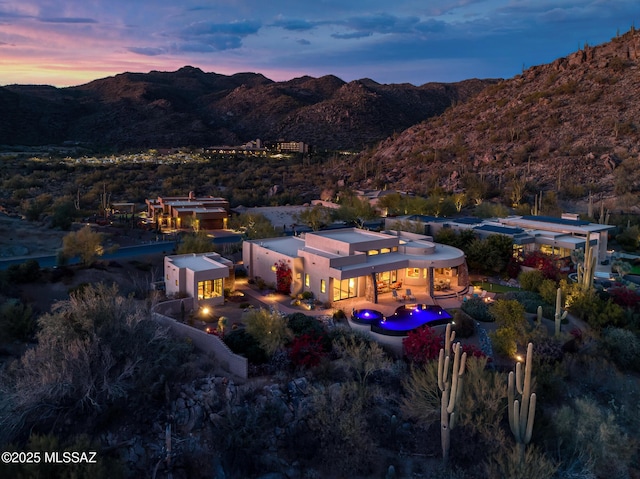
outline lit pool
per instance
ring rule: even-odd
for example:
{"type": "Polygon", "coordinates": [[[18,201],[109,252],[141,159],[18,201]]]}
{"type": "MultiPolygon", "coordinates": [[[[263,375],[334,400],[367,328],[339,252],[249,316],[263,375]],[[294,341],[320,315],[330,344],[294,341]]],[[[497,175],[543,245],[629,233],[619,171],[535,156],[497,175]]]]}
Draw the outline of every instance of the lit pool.
{"type": "Polygon", "coordinates": [[[435,326],[449,323],[452,319],[451,315],[439,306],[435,305],[417,304],[401,306],[396,309],[395,313],[390,316],[386,317],[379,311],[367,309],[354,310],[352,314],[352,321],[357,324],[364,324],[369,325],[372,331],[381,334],[391,336],[405,336],[410,331],[424,325],[435,326]]]}

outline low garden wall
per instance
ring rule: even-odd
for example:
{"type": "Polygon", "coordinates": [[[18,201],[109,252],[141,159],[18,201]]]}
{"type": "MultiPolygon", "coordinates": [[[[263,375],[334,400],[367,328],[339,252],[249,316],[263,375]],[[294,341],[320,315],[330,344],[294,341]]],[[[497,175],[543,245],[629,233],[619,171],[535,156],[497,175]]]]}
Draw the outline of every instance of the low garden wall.
{"type": "Polygon", "coordinates": [[[248,379],[248,362],[247,358],[233,353],[223,341],[218,336],[209,334],[205,332],[178,321],[166,315],[179,313],[181,300],[174,300],[161,303],[154,307],[152,314],[154,320],[160,324],[169,328],[175,334],[181,337],[189,338],[197,349],[203,352],[212,354],[218,361],[222,369],[242,379],[248,379]]]}

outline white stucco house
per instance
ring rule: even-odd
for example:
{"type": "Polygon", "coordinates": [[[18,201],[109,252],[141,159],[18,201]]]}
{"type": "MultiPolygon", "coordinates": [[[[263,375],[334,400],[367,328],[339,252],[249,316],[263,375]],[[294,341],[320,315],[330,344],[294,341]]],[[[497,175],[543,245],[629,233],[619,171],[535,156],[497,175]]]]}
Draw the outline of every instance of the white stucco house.
{"type": "Polygon", "coordinates": [[[359,296],[377,304],[380,295],[406,291],[406,288],[429,293],[432,297],[435,290],[466,290],[469,284],[467,268],[464,253],[457,248],[434,243],[429,236],[397,231],[375,232],[352,228],[307,233],[299,237],[282,237],[247,241],[243,242],[243,262],[250,278],[261,278],[268,283],[276,283],[276,265],[282,260],[291,268],[292,276],[291,294],[311,291],[316,299],[325,302],[334,302],[359,296]]]}
{"type": "Polygon", "coordinates": [[[225,284],[233,280],[234,271],[232,262],[213,252],[198,254],[188,254],[168,256],[164,257],[164,277],[167,296],[191,298],[192,302],[192,309],[197,310],[200,306],[224,304],[224,294],[225,284]]]}

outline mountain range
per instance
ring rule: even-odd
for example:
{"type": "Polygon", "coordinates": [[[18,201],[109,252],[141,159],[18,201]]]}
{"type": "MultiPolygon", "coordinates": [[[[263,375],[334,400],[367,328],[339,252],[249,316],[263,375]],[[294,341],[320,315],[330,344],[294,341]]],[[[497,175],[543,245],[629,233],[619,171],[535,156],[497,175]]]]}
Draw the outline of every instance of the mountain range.
{"type": "Polygon", "coordinates": [[[196,146],[238,145],[254,139],[302,141],[320,149],[361,149],[442,112],[453,104],[465,101],[496,80],[468,80],[456,83],[430,83],[420,86],[405,84],[384,85],[369,79],[346,82],[332,75],[315,78],[306,76],[282,82],[275,82],[258,73],[241,73],[229,76],[206,72],[188,65],[174,72],[125,73],[73,87],[64,88],[36,85],[11,85],[0,88],[0,144],[13,145],[81,144],[98,150],[117,151],[132,149],[196,146]]]}

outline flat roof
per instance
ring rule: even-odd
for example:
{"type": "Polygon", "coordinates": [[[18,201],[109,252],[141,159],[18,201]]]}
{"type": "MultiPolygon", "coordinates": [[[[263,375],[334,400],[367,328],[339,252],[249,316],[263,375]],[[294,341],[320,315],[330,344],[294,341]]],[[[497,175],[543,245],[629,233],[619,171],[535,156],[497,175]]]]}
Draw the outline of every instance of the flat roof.
{"type": "Polygon", "coordinates": [[[501,234],[508,235],[515,235],[524,233],[523,229],[516,227],[506,226],[502,226],[490,224],[483,224],[472,229],[474,230],[481,231],[485,231],[491,233],[501,234]]]}
{"type": "Polygon", "coordinates": [[[293,236],[283,236],[285,237],[280,237],[264,239],[251,240],[251,242],[260,246],[291,257],[297,257],[299,250],[304,248],[304,240],[299,237],[293,236]]]}
{"type": "Polygon", "coordinates": [[[221,262],[221,258],[217,254],[209,256],[205,254],[206,255],[184,255],[169,257],[172,263],[179,268],[185,268],[194,271],[204,271],[214,269],[229,269],[226,265],[221,262]]]}
{"type": "Polygon", "coordinates": [[[346,229],[329,230],[319,231],[311,233],[307,233],[307,235],[312,235],[324,237],[335,240],[351,244],[355,244],[363,242],[367,242],[374,240],[398,238],[397,236],[354,228],[344,228],[346,229]]]}
{"type": "Polygon", "coordinates": [[[584,234],[604,231],[615,228],[615,226],[602,224],[590,223],[585,221],[541,216],[513,216],[499,219],[500,223],[516,226],[526,229],[552,231],[570,233],[577,233],[584,234]]]}

